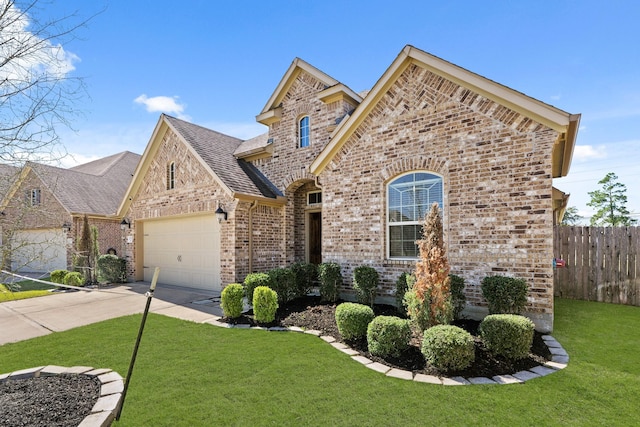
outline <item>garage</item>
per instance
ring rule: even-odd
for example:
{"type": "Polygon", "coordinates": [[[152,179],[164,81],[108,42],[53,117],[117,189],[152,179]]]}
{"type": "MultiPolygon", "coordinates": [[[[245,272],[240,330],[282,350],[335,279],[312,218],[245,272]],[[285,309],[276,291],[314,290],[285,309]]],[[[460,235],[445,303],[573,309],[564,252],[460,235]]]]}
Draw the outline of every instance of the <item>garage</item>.
{"type": "Polygon", "coordinates": [[[220,269],[220,225],[214,215],[197,216],[145,221],[143,225],[144,235],[143,248],[144,270],[144,280],[151,281],[156,266],[161,268],[158,283],[210,290],[221,290],[220,269]]]}
{"type": "Polygon", "coordinates": [[[17,272],[26,273],[48,273],[57,269],[67,269],[67,263],[66,236],[62,229],[56,228],[54,229],[37,229],[16,231],[11,241],[12,252],[11,257],[12,270],[17,272]]]}

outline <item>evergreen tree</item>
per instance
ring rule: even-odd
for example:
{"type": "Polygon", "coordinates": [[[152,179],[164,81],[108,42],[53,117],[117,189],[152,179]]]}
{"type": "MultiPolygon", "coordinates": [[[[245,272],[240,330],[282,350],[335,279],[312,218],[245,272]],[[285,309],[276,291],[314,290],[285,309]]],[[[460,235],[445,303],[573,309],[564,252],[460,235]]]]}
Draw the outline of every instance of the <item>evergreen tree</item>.
{"type": "Polygon", "coordinates": [[[572,226],[578,224],[583,218],[578,212],[578,208],[574,206],[567,208],[564,214],[561,224],[567,226],[572,226]]]}
{"type": "Polygon", "coordinates": [[[626,207],[627,200],[626,191],[626,185],[618,182],[618,178],[615,173],[609,172],[603,179],[598,182],[603,188],[588,193],[591,198],[587,205],[597,210],[591,218],[590,223],[593,226],[627,226],[635,224],[636,220],[631,218],[629,212],[626,207]]]}

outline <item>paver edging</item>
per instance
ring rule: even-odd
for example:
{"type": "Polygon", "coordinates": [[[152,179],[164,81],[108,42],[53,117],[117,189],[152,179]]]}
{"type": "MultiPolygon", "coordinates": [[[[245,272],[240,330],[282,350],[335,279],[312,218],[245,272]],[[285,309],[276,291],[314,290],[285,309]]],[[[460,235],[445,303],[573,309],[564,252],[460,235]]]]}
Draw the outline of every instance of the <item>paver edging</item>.
{"type": "Polygon", "coordinates": [[[79,425],[79,427],[106,427],[110,426],[115,418],[120,405],[122,401],[122,391],[124,388],[124,382],[122,377],[116,372],[107,368],[96,369],[92,367],[81,366],[65,367],[54,365],[48,365],[20,370],[0,375],[0,382],[15,380],[18,381],[24,379],[55,376],[63,374],[74,375],[83,375],[91,377],[96,377],[100,382],[100,392],[97,400],[90,412],[79,425]]]}
{"type": "MultiPolygon", "coordinates": [[[[469,378],[455,377],[437,377],[442,385],[470,385],[474,384],[491,385],[521,384],[527,381],[554,373],[567,367],[569,360],[569,355],[555,338],[550,335],[543,335],[542,338],[552,355],[553,359],[528,370],[518,372],[511,375],[499,375],[492,378],[480,377],[469,378]]],[[[432,380],[430,375],[418,374],[414,375],[410,372],[397,369],[379,362],[372,361],[347,345],[339,342],[335,337],[323,335],[321,331],[313,330],[308,330],[295,326],[283,328],[266,328],[257,326],[243,325],[242,328],[247,329],[274,331],[272,330],[303,333],[316,336],[336,349],[351,356],[351,359],[387,376],[407,380],[425,383],[438,384],[438,382],[432,380]]],[[[225,323],[219,320],[215,322],[204,322],[215,326],[231,328],[239,326],[225,323]]]]}

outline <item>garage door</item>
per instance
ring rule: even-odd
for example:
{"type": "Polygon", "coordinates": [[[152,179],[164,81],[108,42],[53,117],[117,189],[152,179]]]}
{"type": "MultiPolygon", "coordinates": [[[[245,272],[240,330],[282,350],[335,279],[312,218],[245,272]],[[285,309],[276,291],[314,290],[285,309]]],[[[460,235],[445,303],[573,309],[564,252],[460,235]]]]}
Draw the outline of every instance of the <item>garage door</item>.
{"type": "Polygon", "coordinates": [[[220,226],[214,215],[207,215],[174,219],[146,221],[143,226],[144,232],[144,280],[151,281],[156,266],[160,268],[159,283],[190,287],[201,289],[220,290],[220,226]]]}
{"type": "Polygon", "coordinates": [[[12,252],[11,257],[13,270],[19,272],[28,272],[47,273],[57,269],[67,269],[67,263],[66,238],[62,229],[57,228],[55,229],[49,229],[27,230],[16,231],[11,241],[12,252]]]}

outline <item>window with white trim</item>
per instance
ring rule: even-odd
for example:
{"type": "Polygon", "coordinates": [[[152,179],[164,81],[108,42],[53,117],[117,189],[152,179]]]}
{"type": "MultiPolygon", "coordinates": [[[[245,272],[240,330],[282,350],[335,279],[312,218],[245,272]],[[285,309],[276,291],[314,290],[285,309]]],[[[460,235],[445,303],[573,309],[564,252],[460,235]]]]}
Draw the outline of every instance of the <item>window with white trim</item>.
{"type": "Polygon", "coordinates": [[[320,191],[315,191],[311,192],[307,192],[307,204],[311,206],[313,205],[317,205],[322,204],[322,192],[320,191]]]}
{"type": "Polygon", "coordinates": [[[166,179],[166,190],[170,190],[175,188],[175,162],[170,162],[167,164],[166,179]]]}
{"type": "Polygon", "coordinates": [[[442,177],[428,172],[411,172],[398,177],[387,185],[387,240],[388,244],[387,248],[389,258],[417,258],[419,253],[416,241],[422,238],[422,224],[427,213],[435,201],[442,210],[443,200],[443,182],[442,177]]]}
{"type": "Polygon", "coordinates": [[[304,116],[299,119],[298,124],[298,148],[308,147],[310,144],[310,120],[309,116],[304,116]]]}
{"type": "Polygon", "coordinates": [[[33,188],[35,189],[31,189],[26,192],[26,199],[28,204],[33,207],[38,206],[41,204],[41,190],[38,188],[33,188]]]}

